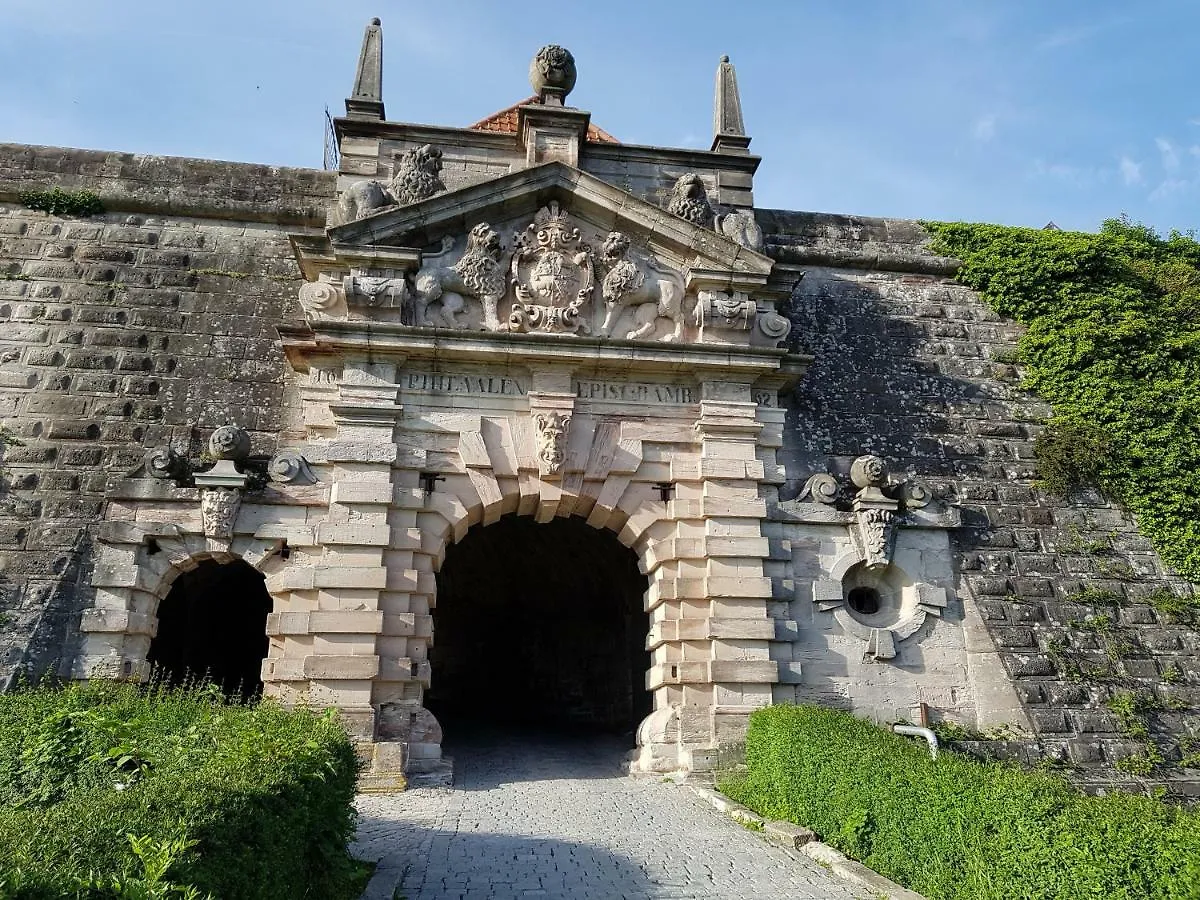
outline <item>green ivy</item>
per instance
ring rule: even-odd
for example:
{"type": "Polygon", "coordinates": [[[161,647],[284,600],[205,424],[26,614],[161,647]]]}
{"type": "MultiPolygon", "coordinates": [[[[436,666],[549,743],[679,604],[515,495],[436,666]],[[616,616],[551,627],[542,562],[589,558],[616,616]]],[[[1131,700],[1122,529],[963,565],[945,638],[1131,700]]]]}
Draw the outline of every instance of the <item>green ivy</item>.
{"type": "Polygon", "coordinates": [[[933,251],[961,259],[958,281],[980,292],[999,314],[1022,323],[1027,329],[1019,344],[1019,358],[1026,368],[1022,385],[1051,403],[1056,411],[1035,446],[1043,488],[1063,494],[1082,484],[1093,483],[1128,507],[1165,562],[1191,581],[1200,581],[1200,303],[1200,242],[1175,232],[1165,239],[1147,227],[1121,219],[1106,221],[1098,234],[958,223],[923,223],[934,236],[933,251]]]}
{"type": "Polygon", "coordinates": [[[48,190],[27,191],[20,193],[20,202],[27,208],[46,212],[53,215],[69,215],[86,217],[102,213],[106,210],[100,198],[95,192],[88,190],[69,191],[56,187],[48,190]]]}

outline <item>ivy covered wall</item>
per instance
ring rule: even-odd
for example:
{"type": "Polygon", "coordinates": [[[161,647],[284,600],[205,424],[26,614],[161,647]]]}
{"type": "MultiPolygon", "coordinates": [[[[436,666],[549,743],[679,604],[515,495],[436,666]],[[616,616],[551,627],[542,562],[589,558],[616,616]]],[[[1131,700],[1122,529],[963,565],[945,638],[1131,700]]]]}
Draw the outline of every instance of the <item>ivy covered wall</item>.
{"type": "MultiPolygon", "coordinates": [[[[942,732],[976,750],[1061,767],[1081,781],[1138,786],[1167,783],[1181,791],[1197,791],[1200,736],[1200,642],[1191,583],[1196,572],[1197,405],[1195,294],[1197,244],[1186,238],[1159,239],[1144,229],[1117,221],[1095,235],[761,210],[769,253],[799,278],[791,309],[796,347],[813,353],[815,361],[791,398],[783,458],[795,485],[816,471],[845,471],[857,453],[877,452],[897,471],[923,479],[962,511],[963,526],[953,537],[960,617],[969,604],[978,611],[1026,711],[1032,735],[988,724],[965,729],[942,722],[942,732]]],[[[950,718],[931,708],[933,721],[950,718]]]]}

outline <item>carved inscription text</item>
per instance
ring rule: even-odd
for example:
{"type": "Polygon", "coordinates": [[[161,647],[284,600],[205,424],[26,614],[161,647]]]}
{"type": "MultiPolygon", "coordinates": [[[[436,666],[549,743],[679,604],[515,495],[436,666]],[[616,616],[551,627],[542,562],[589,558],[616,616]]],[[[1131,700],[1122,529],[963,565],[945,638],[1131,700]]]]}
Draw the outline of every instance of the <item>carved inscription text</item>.
{"type": "Polygon", "coordinates": [[[409,372],[401,376],[401,386],[403,390],[443,394],[489,395],[507,396],[526,396],[527,386],[524,380],[510,376],[409,372]]]}
{"type": "Polygon", "coordinates": [[[698,401],[697,392],[693,387],[685,385],[630,382],[616,382],[597,380],[579,380],[574,383],[577,398],[588,400],[663,404],[690,404],[698,401]]]}

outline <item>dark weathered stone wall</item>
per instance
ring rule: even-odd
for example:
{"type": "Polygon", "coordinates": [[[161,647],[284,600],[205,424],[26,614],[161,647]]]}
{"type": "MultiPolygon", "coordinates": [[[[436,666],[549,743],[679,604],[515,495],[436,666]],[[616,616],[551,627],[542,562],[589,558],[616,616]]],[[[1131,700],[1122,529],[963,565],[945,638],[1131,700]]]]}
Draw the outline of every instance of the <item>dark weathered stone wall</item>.
{"type": "Polygon", "coordinates": [[[953,262],[927,252],[928,233],[913,222],[760,210],[769,250],[778,261],[806,272],[793,301],[794,342],[816,358],[792,399],[783,458],[792,479],[825,470],[846,472],[853,458],[867,451],[881,455],[898,471],[923,477],[962,508],[964,526],[954,536],[960,595],[974,598],[1037,731],[1039,742],[992,747],[1034,758],[1043,755],[1102,770],[1144,746],[1121,733],[1116,719],[1102,704],[1117,690],[1139,690],[1182,709],[1158,711],[1150,719],[1170,757],[1170,736],[1197,732],[1200,722],[1200,633],[1139,601],[1156,588],[1191,589],[1167,571],[1127,513],[1092,491],[1064,500],[1036,490],[1032,440],[1050,408],[1019,388],[1020,372],[1010,362],[1021,327],[998,318],[977,295],[952,281],[953,262]],[[1121,599],[1119,604],[1086,605],[1069,600],[1083,588],[1109,591],[1121,599]],[[1108,634],[1077,627],[1098,613],[1114,619],[1108,634]],[[1077,667],[1099,674],[1079,676],[1077,667]]]}
{"type": "Polygon", "coordinates": [[[292,310],[299,277],[285,233],[323,225],[334,176],[318,171],[0,144],[0,420],[24,443],[5,452],[0,500],[0,681],[23,667],[33,673],[54,672],[70,661],[80,609],[88,604],[92,545],[107,482],[139,465],[145,447],[169,443],[198,452],[200,433],[229,421],[245,426],[253,435],[255,452],[271,452],[280,423],[284,364],[273,326],[292,310]],[[90,218],[56,217],[23,208],[20,191],[56,187],[98,191],[108,211],[90,218]]]}

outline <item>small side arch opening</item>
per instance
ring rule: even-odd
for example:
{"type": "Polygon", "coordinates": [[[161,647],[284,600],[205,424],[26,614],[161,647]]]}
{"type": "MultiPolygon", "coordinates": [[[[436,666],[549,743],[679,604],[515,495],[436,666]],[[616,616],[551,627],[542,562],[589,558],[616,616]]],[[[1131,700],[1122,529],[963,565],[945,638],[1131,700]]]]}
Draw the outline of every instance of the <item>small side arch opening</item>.
{"type": "Polygon", "coordinates": [[[269,648],[265,621],[272,608],[272,599],[265,586],[264,575],[242,560],[224,563],[207,560],[176,578],[158,610],[158,629],[149,649],[148,660],[154,669],[152,679],[172,685],[210,683],[218,686],[227,698],[249,700],[262,694],[261,666],[269,648]]]}

